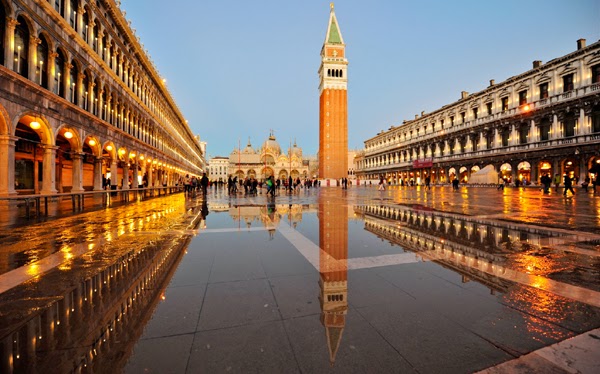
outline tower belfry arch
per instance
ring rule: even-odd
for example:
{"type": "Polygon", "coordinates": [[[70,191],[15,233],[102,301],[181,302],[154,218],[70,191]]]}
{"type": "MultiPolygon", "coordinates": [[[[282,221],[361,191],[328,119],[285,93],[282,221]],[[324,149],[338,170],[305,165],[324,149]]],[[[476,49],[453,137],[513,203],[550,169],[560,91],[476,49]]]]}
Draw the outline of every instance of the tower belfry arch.
{"type": "Polygon", "coordinates": [[[330,3],[330,15],[325,40],[321,50],[321,64],[318,72],[319,76],[320,111],[319,120],[319,178],[324,179],[338,179],[347,177],[348,164],[347,95],[347,72],[348,62],[345,56],[345,45],[335,13],[333,3],[330,3]]]}

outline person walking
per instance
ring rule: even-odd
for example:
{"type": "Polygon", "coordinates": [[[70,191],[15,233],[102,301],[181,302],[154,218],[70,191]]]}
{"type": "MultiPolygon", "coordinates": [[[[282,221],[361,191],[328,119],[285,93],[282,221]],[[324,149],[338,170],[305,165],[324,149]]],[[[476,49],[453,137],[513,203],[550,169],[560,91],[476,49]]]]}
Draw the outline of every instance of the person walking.
{"type": "Polygon", "coordinates": [[[209,180],[206,174],[206,172],[204,172],[203,175],[200,180],[200,183],[203,196],[206,196],[207,192],[207,188],[209,183],[209,180]]]}
{"type": "Polygon", "coordinates": [[[455,176],[452,182],[453,191],[458,191],[459,187],[459,181],[457,177],[455,176]]]}
{"type": "Polygon", "coordinates": [[[558,192],[558,188],[560,184],[561,180],[560,176],[558,175],[560,174],[555,174],[554,180],[555,188],[555,192],[558,192]]]}
{"type": "Polygon", "coordinates": [[[552,180],[549,174],[544,174],[541,178],[541,183],[543,186],[543,190],[544,194],[548,194],[551,187],[552,180]]]}
{"type": "Polygon", "coordinates": [[[431,180],[430,176],[427,176],[425,179],[425,188],[426,190],[430,190],[431,189],[430,182],[431,184],[431,180]]]}
{"type": "Polygon", "coordinates": [[[565,173],[563,182],[564,184],[564,189],[563,196],[567,196],[567,191],[571,191],[572,195],[576,194],[575,193],[572,186],[572,180],[570,176],[566,174],[565,173]]]}

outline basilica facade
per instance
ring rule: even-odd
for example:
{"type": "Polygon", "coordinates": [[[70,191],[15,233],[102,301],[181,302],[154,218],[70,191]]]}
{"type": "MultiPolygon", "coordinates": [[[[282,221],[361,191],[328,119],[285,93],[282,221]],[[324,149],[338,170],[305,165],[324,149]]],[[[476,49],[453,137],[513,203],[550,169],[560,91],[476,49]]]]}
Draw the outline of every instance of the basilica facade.
{"type": "Polygon", "coordinates": [[[446,183],[456,178],[468,184],[477,172],[485,168],[494,172],[498,180],[539,184],[542,175],[567,175],[581,182],[588,178],[594,179],[600,171],[600,41],[587,46],[585,39],[579,39],[576,51],[544,63],[534,60],[532,69],[497,84],[492,80],[487,88],[473,94],[462,92],[460,99],[429,113],[423,113],[377,134],[364,142],[366,148],[355,157],[359,179],[386,179],[391,183],[413,180],[418,183],[429,177],[433,183],[446,183]]]}
{"type": "Polygon", "coordinates": [[[254,178],[260,180],[264,180],[270,176],[274,176],[275,179],[287,180],[290,176],[295,179],[305,179],[310,177],[308,161],[303,159],[302,148],[299,148],[295,142],[289,146],[287,153],[283,152],[273,133],[271,133],[261,146],[257,149],[253,148],[249,139],[245,148],[238,147],[233,150],[229,156],[229,175],[237,176],[238,180],[248,178],[254,178]]]}
{"type": "Polygon", "coordinates": [[[142,184],[147,186],[172,185],[184,174],[201,174],[205,168],[204,147],[191,130],[139,39],[135,34],[117,0],[7,0],[0,3],[0,197],[18,194],[50,194],[103,189],[108,184],[110,188],[134,188],[142,184]]]}

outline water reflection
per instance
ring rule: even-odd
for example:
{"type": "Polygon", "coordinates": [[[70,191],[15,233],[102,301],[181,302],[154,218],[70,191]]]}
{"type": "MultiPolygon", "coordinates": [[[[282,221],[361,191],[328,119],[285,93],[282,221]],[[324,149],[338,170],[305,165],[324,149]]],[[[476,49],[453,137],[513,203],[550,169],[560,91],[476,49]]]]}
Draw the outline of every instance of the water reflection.
{"type": "Polygon", "coordinates": [[[334,364],[336,355],[340,345],[346,322],[345,318],[348,308],[348,287],[347,278],[348,270],[347,266],[348,252],[348,209],[347,205],[321,197],[318,204],[319,232],[319,245],[321,249],[319,255],[319,279],[320,293],[319,298],[321,309],[321,322],[325,328],[327,342],[330,358],[330,363],[334,364]]]}
{"type": "MultiPolygon", "coordinates": [[[[70,372],[81,373],[102,372],[108,368],[123,367],[152,312],[164,294],[164,290],[183,256],[191,236],[184,232],[166,231],[153,235],[151,240],[106,264],[96,267],[93,258],[99,254],[90,254],[88,259],[72,259],[81,265],[90,262],[82,271],[89,274],[81,281],[56,296],[53,292],[80,277],[63,270],[72,270],[69,265],[62,264],[60,271],[45,275],[45,285],[52,296],[27,296],[32,289],[26,285],[3,294],[3,299],[14,299],[17,305],[7,314],[3,313],[0,326],[0,373],[43,372],[52,368],[53,372],[70,372]]],[[[188,229],[195,229],[209,212],[205,204],[200,209],[192,206],[191,217],[179,222],[188,229]]],[[[135,220],[125,226],[122,220],[112,235],[123,235],[122,231],[134,230],[142,227],[143,220],[135,220]]],[[[147,223],[158,219],[179,208],[172,207],[164,211],[157,211],[147,223]]],[[[3,300],[3,311],[11,307],[3,300]]],[[[62,252],[69,253],[69,247],[63,247],[62,252]]]]}

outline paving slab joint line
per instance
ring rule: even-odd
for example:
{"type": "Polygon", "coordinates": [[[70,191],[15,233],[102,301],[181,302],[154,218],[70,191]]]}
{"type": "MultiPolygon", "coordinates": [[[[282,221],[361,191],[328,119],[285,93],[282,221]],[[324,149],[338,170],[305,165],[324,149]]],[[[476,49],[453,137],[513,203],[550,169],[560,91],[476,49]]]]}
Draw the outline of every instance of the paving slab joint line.
{"type": "Polygon", "coordinates": [[[528,366],[528,362],[535,362],[536,369],[538,369],[542,372],[552,372],[550,368],[558,368],[570,373],[596,373],[600,372],[600,360],[597,359],[600,354],[600,328],[592,330],[529,353],[520,357],[483,370],[475,374],[487,374],[510,373],[517,372],[528,366]],[[548,367],[539,367],[539,362],[548,362],[548,367]]]}

